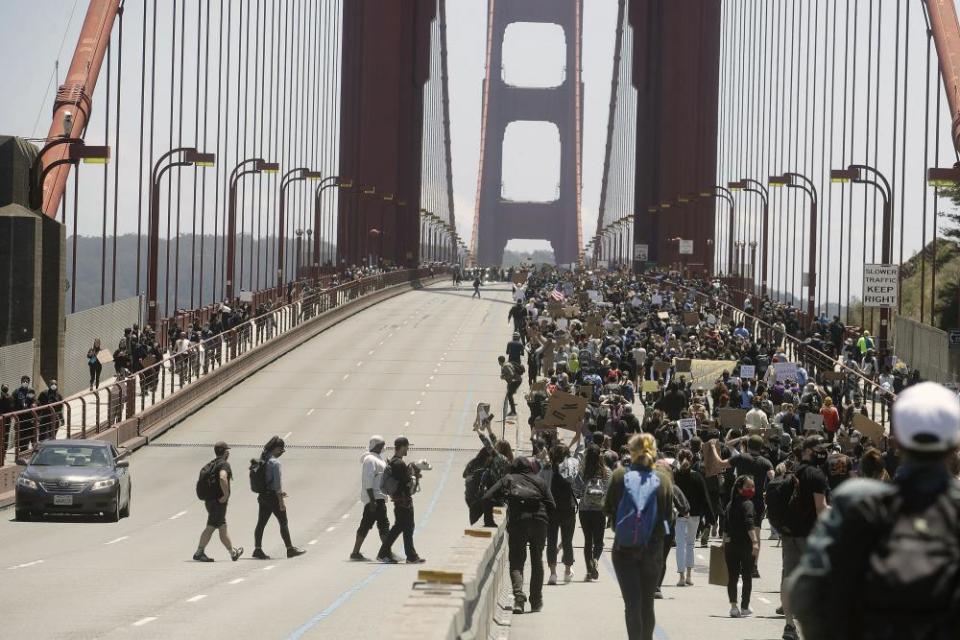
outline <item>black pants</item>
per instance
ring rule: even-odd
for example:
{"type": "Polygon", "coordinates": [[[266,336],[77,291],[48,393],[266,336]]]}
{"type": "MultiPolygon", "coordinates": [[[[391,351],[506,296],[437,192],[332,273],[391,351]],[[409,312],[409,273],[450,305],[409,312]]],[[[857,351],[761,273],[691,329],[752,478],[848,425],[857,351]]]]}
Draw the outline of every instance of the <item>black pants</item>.
{"type": "Polygon", "coordinates": [[[601,557],[604,545],[604,536],[606,521],[606,515],[601,511],[580,511],[579,516],[580,523],[583,531],[584,541],[584,556],[588,570],[597,571],[596,561],[601,557]]]}
{"type": "Polygon", "coordinates": [[[671,526],[670,534],[666,535],[663,542],[662,564],[660,576],[658,583],[658,587],[662,584],[666,574],[667,562],[670,550],[674,546],[675,536],[675,532],[672,524],[671,526]]]}
{"type": "Polygon", "coordinates": [[[542,590],[544,577],[543,560],[543,552],[546,541],[548,524],[542,520],[528,519],[508,524],[509,562],[510,575],[515,601],[524,602],[528,599],[523,590],[523,573],[527,555],[527,548],[529,545],[531,566],[529,598],[530,602],[535,605],[542,603],[542,590]]]}
{"type": "Polygon", "coordinates": [[[574,564],[573,536],[576,526],[576,513],[572,511],[561,511],[555,510],[548,525],[546,554],[548,565],[557,565],[557,544],[559,536],[562,546],[562,563],[569,568],[574,564]]]}
{"type": "Polygon", "coordinates": [[[754,566],[754,560],[752,554],[752,546],[748,543],[729,543],[724,545],[724,554],[728,572],[728,580],[727,587],[729,602],[733,603],[737,602],[737,593],[738,579],[742,577],[743,584],[741,601],[741,607],[749,607],[752,588],[752,574],[754,566]]]}
{"type": "Polygon", "coordinates": [[[279,507],[279,499],[275,492],[258,493],[258,503],[259,507],[258,518],[255,530],[255,548],[261,549],[264,530],[271,515],[275,515],[279,523],[281,536],[286,547],[288,548],[293,547],[288,526],[288,520],[286,511],[281,511],[279,507]]]}
{"type": "Polygon", "coordinates": [[[656,625],[654,605],[654,596],[662,565],[662,553],[659,544],[656,543],[644,550],[613,550],[612,560],[624,602],[627,636],[629,640],[652,640],[656,625]]]}
{"type": "Polygon", "coordinates": [[[364,507],[362,518],[357,532],[357,536],[364,538],[376,523],[381,541],[389,534],[390,527],[385,500],[381,499],[367,503],[364,507]]]}
{"type": "Polygon", "coordinates": [[[100,375],[102,371],[102,365],[99,361],[94,364],[88,364],[89,369],[90,373],[90,386],[93,387],[95,386],[98,387],[100,382],[100,375]]]}
{"type": "Polygon", "coordinates": [[[509,404],[511,412],[516,414],[516,405],[514,396],[521,384],[521,381],[517,380],[519,381],[507,382],[507,389],[506,393],[509,404]]]}
{"type": "Polygon", "coordinates": [[[407,559],[413,559],[419,557],[414,546],[413,536],[415,527],[413,502],[408,505],[398,503],[394,503],[394,524],[387,534],[378,553],[378,557],[382,557],[392,553],[391,546],[402,533],[404,552],[407,559]]]}

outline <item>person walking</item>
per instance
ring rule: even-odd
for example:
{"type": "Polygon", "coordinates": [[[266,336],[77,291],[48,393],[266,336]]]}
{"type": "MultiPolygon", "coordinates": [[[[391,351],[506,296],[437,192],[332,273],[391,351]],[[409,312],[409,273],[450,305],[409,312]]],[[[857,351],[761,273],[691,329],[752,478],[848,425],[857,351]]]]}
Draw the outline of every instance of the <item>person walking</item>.
{"type": "Polygon", "coordinates": [[[392,553],[392,544],[402,535],[405,555],[407,564],[420,564],[425,562],[424,558],[417,553],[414,544],[413,536],[415,528],[414,510],[412,497],[419,489],[419,469],[414,465],[409,465],[403,460],[409,451],[410,443],[407,437],[401,436],[394,440],[395,455],[387,462],[384,472],[384,480],[381,487],[383,493],[389,496],[394,504],[394,524],[383,539],[376,559],[382,563],[395,564],[399,561],[392,553]]]}
{"type": "Polygon", "coordinates": [[[205,554],[205,549],[211,539],[214,532],[218,532],[220,540],[228,552],[232,561],[237,561],[243,554],[243,547],[234,547],[228,533],[226,519],[227,508],[231,492],[232,470],[228,462],[230,447],[222,440],[214,445],[215,458],[202,468],[198,485],[198,495],[202,495],[208,516],[206,525],[200,536],[199,543],[192,560],[203,562],[213,562],[214,560],[205,554]]]}
{"type": "Polygon", "coordinates": [[[594,444],[590,444],[586,447],[580,473],[583,492],[579,505],[579,519],[584,539],[584,556],[586,568],[585,581],[595,581],[599,579],[598,563],[604,547],[604,532],[606,525],[606,517],[603,511],[605,498],[610,484],[611,472],[601,460],[601,448],[594,444]]]}
{"type": "Polygon", "coordinates": [[[90,381],[89,386],[91,391],[99,387],[100,381],[100,377],[102,370],[102,365],[97,356],[101,349],[101,340],[98,338],[94,340],[92,347],[88,351],[86,355],[90,376],[90,381]]]}
{"type": "Polygon", "coordinates": [[[480,291],[481,281],[479,276],[474,279],[473,284],[474,291],[472,297],[480,298],[480,291]]]}
{"type": "Polygon", "coordinates": [[[657,457],[656,440],[651,433],[633,435],[628,444],[631,463],[614,471],[604,505],[605,513],[613,519],[615,536],[612,554],[612,560],[624,603],[627,635],[629,640],[652,640],[656,625],[654,599],[662,567],[666,531],[662,521],[672,512],[673,490],[669,473],[659,468],[655,469],[657,457]]]}
{"type": "Polygon", "coordinates": [[[281,467],[279,459],[285,451],[285,441],[281,438],[275,435],[265,445],[259,460],[262,469],[265,491],[258,493],[258,518],[254,533],[255,547],[252,557],[262,560],[271,559],[262,549],[262,542],[264,530],[272,514],[279,522],[281,536],[286,548],[288,559],[305,554],[306,551],[293,545],[289,531],[288,518],[285,499],[287,495],[282,488],[281,467]]]}
{"type": "Polygon", "coordinates": [[[381,543],[389,533],[390,527],[386,506],[386,498],[381,489],[381,480],[386,464],[381,455],[385,446],[385,441],[380,435],[373,435],[369,441],[368,450],[361,458],[362,467],[361,474],[361,501],[364,505],[362,519],[356,534],[355,544],[349,559],[356,561],[364,561],[368,559],[361,554],[361,547],[367,535],[376,523],[381,543]]]}
{"type": "Polygon", "coordinates": [[[490,503],[505,498],[508,506],[507,515],[508,550],[510,575],[514,597],[513,612],[521,615],[528,600],[533,612],[539,612],[543,606],[543,553],[546,542],[548,523],[556,507],[551,491],[537,472],[538,464],[531,458],[519,457],[514,460],[511,472],[491,487],[483,497],[484,502],[490,503]],[[523,589],[523,575],[529,547],[531,569],[530,574],[529,600],[523,589]]]}
{"type": "Polygon", "coordinates": [[[550,488],[556,507],[548,522],[546,555],[550,574],[548,580],[548,585],[557,585],[557,575],[558,537],[562,550],[562,561],[565,568],[563,579],[566,584],[572,581],[574,560],[573,537],[576,525],[577,501],[575,484],[579,484],[579,459],[570,456],[569,448],[559,444],[552,447],[549,453],[552,472],[550,476],[550,488]]]}
{"type": "Polygon", "coordinates": [[[505,356],[498,356],[498,362],[501,368],[501,379],[507,383],[506,396],[510,409],[506,417],[512,417],[517,415],[515,397],[514,397],[522,382],[522,374],[516,364],[512,362],[507,362],[505,356]]]}
{"type": "Polygon", "coordinates": [[[816,523],[797,569],[787,580],[785,601],[801,623],[804,637],[826,640],[920,640],[945,640],[956,637],[960,620],[960,487],[950,471],[960,445],[960,401],[954,391],[928,381],[903,390],[892,407],[892,433],[904,458],[892,482],[854,478],[842,484],[832,496],[832,509],[816,523]]]}
{"type": "Polygon", "coordinates": [[[674,482],[687,498],[690,508],[688,515],[682,517],[678,515],[675,526],[676,534],[676,558],[679,577],[677,586],[693,586],[692,572],[695,562],[695,542],[701,519],[710,522],[713,518],[711,500],[706,481],[701,473],[692,468],[694,457],[691,450],[683,448],[678,455],[679,468],[674,472],[674,482]]]}
{"type": "Polygon", "coordinates": [[[753,613],[749,606],[752,588],[753,569],[759,550],[759,537],[757,532],[753,499],[756,489],[753,479],[750,475],[740,475],[734,483],[731,498],[726,510],[726,525],[723,548],[728,574],[727,591],[730,604],[730,618],[750,617],[753,613]],[[737,589],[740,578],[743,585],[738,608],[737,589]]]}

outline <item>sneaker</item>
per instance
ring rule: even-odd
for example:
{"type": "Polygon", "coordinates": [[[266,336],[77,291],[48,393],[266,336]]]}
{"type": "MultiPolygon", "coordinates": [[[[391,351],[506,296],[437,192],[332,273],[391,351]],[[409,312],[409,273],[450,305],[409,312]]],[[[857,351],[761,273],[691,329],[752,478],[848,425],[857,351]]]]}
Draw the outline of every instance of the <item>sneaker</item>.
{"type": "Polygon", "coordinates": [[[658,588],[657,588],[654,595],[654,599],[663,599],[662,591],[658,588]]]}
{"type": "Polygon", "coordinates": [[[678,587],[682,587],[686,586],[686,583],[684,578],[683,575],[681,575],[678,582],[676,586],[678,587]]]}
{"type": "Polygon", "coordinates": [[[752,578],[755,579],[760,579],[760,575],[757,568],[755,566],[752,571],[752,578]]]}
{"type": "Polygon", "coordinates": [[[736,605],[732,605],[729,612],[729,616],[732,618],[740,618],[741,616],[741,612],[737,606],[736,605]]]}
{"type": "Polygon", "coordinates": [[[244,551],[243,547],[237,547],[231,550],[231,561],[237,561],[241,557],[244,551]]]}
{"type": "Polygon", "coordinates": [[[193,556],[193,561],[204,562],[214,562],[214,560],[206,555],[204,551],[197,551],[193,556]]]}
{"type": "Polygon", "coordinates": [[[406,559],[406,563],[409,564],[422,564],[426,562],[425,558],[418,556],[417,557],[409,558],[406,559]]]}
{"type": "Polygon", "coordinates": [[[782,605],[775,610],[775,613],[778,615],[784,615],[784,610],[782,605]]]}
{"type": "Polygon", "coordinates": [[[386,555],[384,556],[378,556],[377,561],[384,564],[397,564],[398,560],[392,555],[386,555]]]}
{"type": "Polygon", "coordinates": [[[801,640],[795,626],[791,624],[787,624],[784,629],[782,637],[782,640],[801,640]]]}
{"type": "Polygon", "coordinates": [[[708,544],[708,539],[703,537],[700,541],[700,548],[707,548],[708,544]]]}
{"type": "Polygon", "coordinates": [[[555,573],[551,573],[548,579],[548,580],[547,584],[551,586],[557,585],[557,574],[555,573]]]}
{"type": "Polygon", "coordinates": [[[260,548],[256,548],[252,554],[252,558],[260,560],[270,560],[270,556],[266,555],[260,548]]]}
{"type": "Polygon", "coordinates": [[[748,607],[741,607],[740,610],[740,617],[749,617],[753,615],[753,611],[748,607]]]}
{"type": "Polygon", "coordinates": [[[367,561],[367,558],[360,553],[358,552],[354,552],[356,553],[351,553],[349,557],[351,561],[367,561]]]}
{"type": "Polygon", "coordinates": [[[514,614],[524,614],[524,601],[515,599],[512,610],[514,614]]]}
{"type": "Polygon", "coordinates": [[[694,584],[693,579],[692,581],[692,576],[688,575],[685,580],[685,584],[688,586],[693,586],[694,584]]]}
{"type": "Polygon", "coordinates": [[[565,572],[564,575],[564,583],[570,583],[574,577],[574,573],[572,569],[573,568],[567,567],[565,572]]]}
{"type": "Polygon", "coordinates": [[[780,534],[777,531],[771,530],[769,538],[769,540],[780,540],[781,538],[780,534]]]}
{"type": "Polygon", "coordinates": [[[289,547],[287,550],[287,558],[292,558],[306,554],[306,550],[296,547],[289,547]]]}
{"type": "Polygon", "coordinates": [[[543,607],[543,603],[541,602],[537,602],[539,603],[531,603],[531,612],[536,613],[541,611],[543,607]]]}

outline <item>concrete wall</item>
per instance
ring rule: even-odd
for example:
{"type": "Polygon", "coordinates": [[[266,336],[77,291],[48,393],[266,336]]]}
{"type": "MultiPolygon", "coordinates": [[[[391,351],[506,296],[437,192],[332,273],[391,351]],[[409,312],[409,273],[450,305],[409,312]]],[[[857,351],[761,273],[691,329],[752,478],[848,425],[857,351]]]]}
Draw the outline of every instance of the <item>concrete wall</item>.
{"type": "MultiPolygon", "coordinates": [[[[97,337],[101,339],[102,347],[111,351],[116,350],[125,329],[139,322],[140,302],[139,297],[133,297],[66,316],[63,377],[60,381],[61,394],[67,396],[87,388],[89,381],[86,353],[97,337]]],[[[114,376],[112,364],[106,364],[101,375],[101,381],[114,376]]]]}
{"type": "Polygon", "coordinates": [[[19,385],[21,376],[25,374],[34,377],[34,361],[35,345],[33,339],[22,343],[0,347],[0,384],[8,386],[11,392],[19,385]]]}
{"type": "Polygon", "coordinates": [[[940,382],[947,382],[956,380],[957,368],[956,361],[951,367],[948,333],[934,327],[903,317],[895,317],[893,353],[911,368],[917,368],[924,379],[940,382]]]}

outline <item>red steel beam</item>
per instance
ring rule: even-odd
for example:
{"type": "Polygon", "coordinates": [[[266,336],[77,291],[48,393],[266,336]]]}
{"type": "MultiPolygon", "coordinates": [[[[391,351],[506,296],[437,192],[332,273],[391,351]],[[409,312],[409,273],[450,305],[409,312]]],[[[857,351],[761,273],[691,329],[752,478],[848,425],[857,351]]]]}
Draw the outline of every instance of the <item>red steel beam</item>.
{"type": "Polygon", "coordinates": [[[954,0],[925,0],[930,22],[931,29],[937,50],[941,75],[953,122],[952,135],[955,148],[960,153],[960,30],[954,0]]]}
{"type": "MultiPolygon", "coordinates": [[[[63,116],[68,111],[73,114],[72,137],[83,138],[92,111],[92,98],[105,54],[109,44],[114,23],[124,0],[90,0],[88,8],[71,64],[63,84],[59,87],[54,104],[53,117],[47,140],[62,137],[64,133],[63,116]]],[[[52,170],[46,177],[43,187],[43,212],[48,216],[55,219],[70,170],[70,164],[64,164],[52,170]]],[[[45,155],[44,166],[48,166],[54,162],[67,158],[70,145],[57,145],[45,155]]]]}

